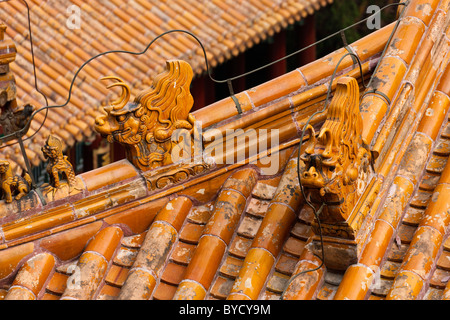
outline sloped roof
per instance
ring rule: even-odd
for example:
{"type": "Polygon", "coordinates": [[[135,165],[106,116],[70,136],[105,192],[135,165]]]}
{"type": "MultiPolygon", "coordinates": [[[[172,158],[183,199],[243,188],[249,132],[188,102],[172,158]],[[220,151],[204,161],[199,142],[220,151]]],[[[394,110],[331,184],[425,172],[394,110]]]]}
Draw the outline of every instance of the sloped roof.
{"type": "MultiPolygon", "coordinates": [[[[64,104],[68,98],[71,81],[78,68],[91,57],[109,50],[121,50],[140,52],[161,33],[175,29],[182,29],[194,33],[204,45],[210,66],[213,67],[235,56],[291,24],[304,18],[332,1],[318,0],[296,1],[172,1],[168,4],[164,1],[89,1],[30,1],[30,14],[38,83],[38,87],[48,98],[49,106],[64,104]],[[80,28],[68,28],[72,22],[73,5],[78,6],[80,14],[80,28]]],[[[42,141],[51,133],[60,137],[66,145],[70,146],[91,136],[95,117],[99,115],[98,107],[109,95],[99,78],[113,74],[119,76],[136,90],[149,86],[153,77],[162,70],[167,59],[183,59],[189,62],[198,76],[206,70],[203,53],[198,43],[187,34],[173,33],[160,38],[145,54],[138,56],[119,54],[109,54],[92,61],[82,69],[75,82],[70,102],[63,108],[50,109],[43,127],[33,139],[25,141],[28,157],[34,166],[44,160],[40,151],[42,141]]],[[[35,89],[26,8],[24,3],[13,1],[0,5],[0,14],[7,27],[7,33],[15,42],[18,50],[17,61],[10,66],[16,76],[18,104],[32,103],[37,109],[45,106],[45,101],[35,89]]],[[[2,157],[9,160],[14,169],[17,165],[25,169],[19,145],[2,149],[2,157]]],[[[45,117],[45,112],[40,112],[32,123],[28,137],[38,130],[45,117]]]]}
{"type": "MultiPolygon", "coordinates": [[[[14,204],[1,206],[0,276],[4,297],[8,299],[221,299],[279,299],[284,291],[284,299],[450,299],[448,256],[450,248],[446,235],[449,223],[448,196],[450,142],[449,111],[450,104],[449,1],[412,0],[405,9],[388,50],[380,56],[394,26],[388,26],[350,45],[350,49],[361,58],[365,78],[373,76],[372,86],[363,91],[359,69],[350,57],[343,60],[338,76],[349,75],[359,80],[361,92],[362,136],[375,156],[373,183],[369,185],[361,198],[363,203],[368,203],[357,260],[344,270],[331,269],[313,252],[311,244],[317,236],[314,232],[314,213],[303,201],[297,176],[298,146],[303,125],[311,114],[323,107],[329,78],[340,58],[348,51],[344,48],[265,84],[236,95],[245,112],[239,115],[230,97],[194,113],[195,118],[203,121],[205,128],[280,128],[278,172],[264,175],[262,156],[233,165],[217,165],[181,183],[172,182],[158,190],[152,187],[153,178],[170,176],[170,167],[140,172],[126,160],[80,175],[85,188],[73,196],[60,198],[43,205],[34,193],[20,200],[21,210],[14,204]],[[30,209],[31,201],[39,205],[30,209]]],[[[325,117],[319,115],[311,122],[319,128],[325,117]]]]}
{"type": "MultiPolygon", "coordinates": [[[[29,258],[39,252],[46,252],[41,258],[48,262],[51,270],[46,279],[54,276],[55,280],[43,283],[54,284],[59,280],[62,287],[47,290],[42,287],[36,292],[38,298],[57,298],[64,290],[64,281],[74,269],[67,264],[77,263],[80,255],[87,250],[86,245],[97,232],[117,234],[113,244],[96,244],[123,248],[108,256],[108,263],[115,265],[112,270],[129,270],[149,228],[158,213],[164,208],[177,208],[177,202],[184,204],[176,228],[183,239],[173,245],[179,256],[168,265],[166,273],[175,268],[177,277],[184,270],[205,226],[209,221],[220,190],[225,198],[232,188],[242,188],[232,183],[247,184],[251,177],[252,185],[242,190],[233,191],[234,195],[247,194],[246,198],[237,199],[240,203],[239,219],[234,221],[234,229],[228,237],[233,239],[224,255],[242,262],[260,225],[278,186],[291,189],[295,180],[292,165],[289,173],[284,169],[289,158],[293,155],[300,136],[299,126],[316,110],[324,104],[328,84],[314,74],[319,67],[324,77],[330,77],[338,60],[347,52],[343,48],[324,58],[259,86],[235,95],[241,103],[244,114],[238,115],[233,99],[227,98],[203,109],[194,112],[194,117],[204,123],[205,128],[216,128],[222,131],[237,125],[232,120],[238,120],[240,127],[251,126],[262,119],[270,121],[261,127],[269,128],[274,125],[285,124],[282,131],[278,171],[268,176],[262,174],[263,164],[252,165],[238,164],[230,166],[223,165],[181,184],[172,184],[160,191],[149,188],[148,180],[168,172],[164,168],[142,172],[136,170],[126,159],[77,176],[83,181],[84,189],[70,198],[62,195],[44,205],[34,191],[16,203],[2,205],[1,248],[0,255],[4,255],[1,276],[4,285],[10,287],[17,277],[18,271],[29,258]],[[115,227],[109,229],[108,225],[121,225],[120,231],[115,227]],[[280,185],[284,172],[288,178],[280,185]],[[126,258],[128,262],[113,263],[126,258]],[[166,204],[178,195],[178,200],[166,204]],[[211,113],[211,109],[223,111],[211,113]]],[[[352,45],[361,54],[364,75],[370,76],[393,26],[391,25],[352,45]]],[[[278,246],[290,247],[281,258],[290,268],[281,270],[281,274],[288,275],[302,249],[295,246],[307,241],[309,235],[311,214],[306,212],[307,216],[298,221],[297,231],[292,230],[294,236],[281,240],[278,246]]],[[[341,74],[351,75],[361,80],[359,70],[350,58],[344,60],[339,70],[341,74]]],[[[168,297],[174,292],[176,280],[160,281],[161,298],[168,297]]],[[[106,291],[114,290],[101,298],[119,294],[118,286],[105,285],[106,273],[98,279],[106,291]]],[[[101,242],[107,238],[99,234],[96,238],[101,242]]],[[[323,121],[322,115],[314,119],[315,123],[323,121]]],[[[236,206],[235,200],[231,199],[231,206],[236,206]]],[[[282,231],[289,233],[292,226],[282,231]]]]}

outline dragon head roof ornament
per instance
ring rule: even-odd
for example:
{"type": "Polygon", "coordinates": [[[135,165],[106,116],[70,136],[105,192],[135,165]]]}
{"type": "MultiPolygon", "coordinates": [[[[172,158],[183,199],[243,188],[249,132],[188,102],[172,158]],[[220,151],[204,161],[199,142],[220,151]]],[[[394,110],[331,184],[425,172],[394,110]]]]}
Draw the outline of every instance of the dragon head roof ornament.
{"type": "Polygon", "coordinates": [[[110,76],[101,79],[115,81],[106,88],[121,87],[122,91],[119,97],[103,109],[104,114],[96,118],[95,129],[111,143],[115,140],[126,147],[127,159],[138,168],[144,171],[173,163],[171,155],[173,148],[177,143],[172,136],[175,130],[182,129],[192,133],[194,129],[194,117],[189,113],[193,105],[193,98],[190,92],[190,86],[193,76],[193,71],[187,62],[179,60],[171,60],[166,62],[166,70],[156,76],[151,87],[141,92],[131,101],[130,87],[118,77],[110,76]]]}
{"type": "MultiPolygon", "coordinates": [[[[365,217],[359,211],[361,199],[373,175],[371,153],[367,145],[362,140],[362,119],[359,107],[359,85],[355,78],[347,77],[342,77],[338,81],[334,96],[327,110],[327,116],[317,137],[314,128],[310,125],[305,129],[310,138],[300,158],[305,165],[301,167],[300,176],[301,184],[314,207],[318,209],[323,205],[319,218],[323,232],[326,237],[337,239],[345,239],[345,243],[350,243],[354,246],[365,217]]],[[[317,221],[313,226],[317,234],[319,233],[317,221]]]]}

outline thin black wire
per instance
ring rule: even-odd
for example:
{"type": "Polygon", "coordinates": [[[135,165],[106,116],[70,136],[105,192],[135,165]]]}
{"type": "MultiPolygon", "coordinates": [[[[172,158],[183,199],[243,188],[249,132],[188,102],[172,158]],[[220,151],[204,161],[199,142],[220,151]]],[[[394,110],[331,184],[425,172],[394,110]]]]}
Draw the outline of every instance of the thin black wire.
{"type": "MultiPolygon", "coordinates": [[[[325,255],[323,241],[323,232],[319,216],[324,206],[323,202],[318,211],[307,198],[301,181],[300,172],[300,149],[305,135],[306,129],[313,117],[320,113],[323,113],[327,109],[333,81],[335,77],[339,65],[348,54],[356,58],[360,68],[362,83],[365,88],[369,87],[375,74],[380,64],[378,63],[367,85],[365,85],[362,71],[361,62],[358,56],[350,52],[341,57],[341,58],[338,62],[331,77],[324,106],[322,109],[317,111],[309,117],[303,128],[298,148],[297,161],[297,176],[301,192],[305,202],[313,210],[315,218],[318,224],[321,247],[321,258],[315,254],[322,262],[315,268],[302,271],[291,277],[281,295],[282,299],[290,284],[300,275],[318,270],[324,265],[325,259],[325,255]]],[[[391,34],[384,48],[381,56],[385,56],[384,55],[400,22],[407,4],[410,2],[408,0],[407,2],[394,4],[404,6],[391,34]]],[[[360,99],[362,99],[361,95],[360,99]]]]}
{"type": "MultiPolygon", "coordinates": [[[[47,97],[44,93],[39,90],[37,82],[36,68],[35,61],[34,49],[32,32],[31,27],[30,9],[28,4],[26,0],[21,0],[25,5],[27,8],[28,32],[29,30],[30,45],[32,60],[34,78],[34,82],[36,91],[43,96],[43,97],[45,101],[47,107],[48,105],[48,101],[47,97]]],[[[12,1],[10,0],[3,0],[7,2],[12,1]]]]}
{"type": "Polygon", "coordinates": [[[331,38],[340,34],[340,33],[352,28],[372,18],[378,14],[382,11],[392,6],[398,6],[400,5],[405,6],[406,2],[398,3],[389,4],[381,8],[366,18],[355,23],[336,32],[309,45],[283,57],[267,64],[247,72],[237,76],[223,80],[217,80],[210,77],[214,82],[220,83],[224,83],[228,81],[232,81],[251,74],[258,71],[289,58],[299,53],[325,41],[331,38]]]}
{"type": "MultiPolygon", "coordinates": [[[[35,62],[35,58],[33,40],[31,25],[30,9],[27,0],[21,0],[25,5],[27,9],[27,18],[29,35],[30,43],[30,47],[32,60],[32,64],[34,80],[34,85],[37,92],[44,98],[46,107],[49,105],[47,97],[38,87],[37,79],[37,75],[35,62]]],[[[45,115],[44,119],[40,125],[40,127],[30,136],[22,140],[25,141],[31,139],[41,130],[47,118],[48,114],[48,108],[45,115]]],[[[12,134],[19,138],[23,135],[23,131],[17,131],[12,134]]],[[[15,142],[13,143],[7,144],[0,147],[0,149],[6,147],[14,145],[19,142],[15,142]]],[[[2,0],[1,2],[9,2],[12,0],[2,0]]],[[[25,127],[25,128],[31,123],[31,118],[25,127]]],[[[0,139],[0,140],[4,140],[5,136],[0,139]]]]}
{"type": "MultiPolygon", "coordinates": [[[[342,32],[362,23],[373,17],[385,9],[392,6],[405,5],[405,3],[395,3],[393,4],[388,4],[370,16],[332,34],[310,45],[263,66],[237,76],[223,80],[218,80],[212,77],[205,48],[204,46],[197,36],[191,32],[186,30],[176,29],[167,31],[159,35],[148,44],[143,51],[137,52],[122,50],[112,50],[100,53],[90,58],[81,65],[74,75],[69,88],[69,94],[66,102],[60,105],[46,106],[35,111],[30,117],[25,127],[13,133],[4,136],[0,138],[1,141],[9,137],[20,134],[23,134],[24,129],[28,126],[36,114],[46,109],[48,113],[48,109],[65,107],[70,101],[74,83],[78,75],[85,66],[93,60],[105,55],[115,53],[121,53],[134,55],[138,56],[146,53],[150,47],[155,41],[164,36],[171,33],[178,32],[188,34],[196,40],[200,46],[203,52],[207,74],[212,81],[218,83],[223,83],[230,82],[261,70],[281,61],[289,58],[309,48],[327,40],[337,35],[342,32]]],[[[0,146],[0,150],[5,147],[13,145],[17,142],[11,144],[0,146]]],[[[11,0],[3,0],[7,2],[11,0]]],[[[33,60],[33,66],[34,64],[34,58],[33,60]]],[[[41,126],[42,128],[43,122],[41,126]]]]}

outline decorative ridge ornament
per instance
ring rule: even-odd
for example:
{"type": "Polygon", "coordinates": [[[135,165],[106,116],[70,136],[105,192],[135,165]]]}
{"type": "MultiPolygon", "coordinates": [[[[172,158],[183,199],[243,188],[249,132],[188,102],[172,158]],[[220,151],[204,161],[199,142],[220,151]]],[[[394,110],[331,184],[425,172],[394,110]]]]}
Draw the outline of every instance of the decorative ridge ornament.
{"type": "Polygon", "coordinates": [[[81,192],[83,189],[83,184],[80,179],[76,176],[71,163],[63,153],[63,146],[61,140],[55,136],[49,135],[44,146],[41,148],[45,158],[49,160],[47,167],[47,172],[49,176],[50,183],[42,185],[43,193],[46,198],[51,201],[81,192]]]}
{"type": "MultiPolygon", "coordinates": [[[[321,205],[325,204],[319,217],[324,235],[330,237],[344,239],[356,247],[355,241],[364,218],[358,214],[358,206],[373,176],[373,171],[371,165],[371,153],[368,146],[364,144],[362,137],[362,119],[359,107],[359,86],[357,80],[351,77],[343,77],[338,80],[335,93],[327,111],[327,117],[317,137],[314,128],[310,125],[305,129],[311,138],[307,144],[304,152],[300,157],[304,164],[300,172],[301,183],[310,202],[318,209],[321,205]]],[[[317,235],[319,233],[317,221],[313,226],[317,235]]]]}
{"type": "Polygon", "coordinates": [[[5,200],[6,203],[11,203],[14,197],[15,200],[20,200],[24,196],[30,192],[32,184],[31,176],[26,172],[23,173],[22,176],[13,174],[10,165],[9,161],[5,160],[0,160],[0,184],[2,192],[2,196],[5,200]]]}
{"type": "Polygon", "coordinates": [[[104,114],[96,118],[94,129],[111,143],[115,141],[125,146],[128,160],[138,168],[144,171],[173,163],[171,153],[178,141],[173,141],[172,135],[176,129],[184,129],[193,134],[195,120],[190,111],[193,105],[193,98],[190,92],[190,86],[193,76],[192,68],[187,62],[180,60],[171,60],[166,62],[166,70],[155,77],[151,87],[139,93],[134,100],[130,101],[131,96],[129,87],[120,78],[113,76],[102,78],[102,80],[114,80],[113,84],[107,86],[107,88],[122,87],[122,92],[119,98],[111,102],[109,106],[103,108],[104,114]]]}

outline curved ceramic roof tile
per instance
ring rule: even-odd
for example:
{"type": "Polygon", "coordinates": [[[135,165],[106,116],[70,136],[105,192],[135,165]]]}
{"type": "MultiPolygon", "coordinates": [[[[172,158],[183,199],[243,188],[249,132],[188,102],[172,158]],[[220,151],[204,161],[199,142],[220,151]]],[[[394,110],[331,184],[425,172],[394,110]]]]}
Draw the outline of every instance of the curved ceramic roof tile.
{"type": "Polygon", "coordinates": [[[26,263],[21,267],[16,276],[12,285],[9,289],[5,297],[5,300],[36,300],[44,285],[47,279],[52,272],[55,265],[55,258],[50,254],[46,253],[42,253],[34,256],[26,261],[26,263]]]}
{"type": "Polygon", "coordinates": [[[116,249],[120,242],[123,232],[119,227],[111,226],[104,229],[100,230],[88,244],[83,253],[79,259],[73,274],[74,276],[74,283],[68,282],[69,284],[64,291],[61,298],[63,300],[82,300],[91,299],[94,295],[106,274],[109,263],[116,251],[116,249]]]}

